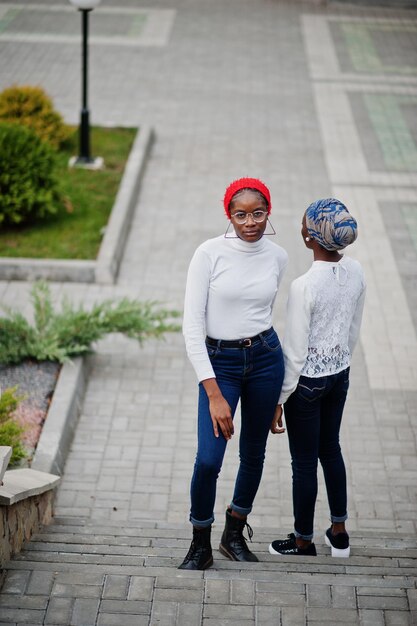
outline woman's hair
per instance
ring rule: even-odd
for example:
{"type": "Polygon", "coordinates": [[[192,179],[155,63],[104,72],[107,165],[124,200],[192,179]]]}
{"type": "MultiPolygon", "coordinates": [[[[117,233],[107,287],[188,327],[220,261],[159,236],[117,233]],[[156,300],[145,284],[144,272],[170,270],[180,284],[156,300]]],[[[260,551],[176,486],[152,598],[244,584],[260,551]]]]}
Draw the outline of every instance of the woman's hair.
{"type": "Polygon", "coordinates": [[[230,209],[232,202],[240,192],[247,191],[258,192],[261,198],[265,201],[268,214],[269,215],[271,211],[271,202],[269,189],[263,182],[255,178],[243,178],[233,181],[227,188],[223,199],[225,213],[229,219],[231,218],[230,209]]]}
{"type": "Polygon", "coordinates": [[[357,237],[357,222],[351,215],[345,205],[337,199],[331,198],[317,200],[310,205],[305,212],[306,225],[309,235],[313,238],[324,248],[329,251],[333,251],[342,249],[354,242],[357,237]]]}

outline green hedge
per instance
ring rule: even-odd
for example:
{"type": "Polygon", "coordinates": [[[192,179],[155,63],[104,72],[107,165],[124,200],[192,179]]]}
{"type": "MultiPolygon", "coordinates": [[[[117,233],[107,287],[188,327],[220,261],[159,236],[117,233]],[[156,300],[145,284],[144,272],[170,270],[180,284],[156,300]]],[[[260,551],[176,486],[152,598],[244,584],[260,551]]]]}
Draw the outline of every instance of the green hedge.
{"type": "Polygon", "coordinates": [[[54,150],[40,139],[33,130],[16,124],[0,123],[0,224],[13,225],[39,220],[57,212],[55,200],[60,196],[58,181],[55,171],[57,166],[56,156],[54,150]]]}
{"type": "Polygon", "coordinates": [[[22,125],[31,128],[44,141],[57,148],[66,141],[71,133],[71,129],[65,124],[62,117],[54,108],[52,100],[41,87],[25,85],[27,86],[11,86],[0,93],[0,121],[22,125]]]}

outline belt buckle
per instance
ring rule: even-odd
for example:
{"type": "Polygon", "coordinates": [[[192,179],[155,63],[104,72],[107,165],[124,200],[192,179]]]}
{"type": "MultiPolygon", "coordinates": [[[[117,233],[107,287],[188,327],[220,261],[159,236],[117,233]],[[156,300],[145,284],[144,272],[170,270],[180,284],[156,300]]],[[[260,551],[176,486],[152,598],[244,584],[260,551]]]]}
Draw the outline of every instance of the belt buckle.
{"type": "Polygon", "coordinates": [[[252,339],[251,338],[247,338],[242,340],[243,346],[244,347],[246,348],[251,347],[252,343],[252,339]]]}

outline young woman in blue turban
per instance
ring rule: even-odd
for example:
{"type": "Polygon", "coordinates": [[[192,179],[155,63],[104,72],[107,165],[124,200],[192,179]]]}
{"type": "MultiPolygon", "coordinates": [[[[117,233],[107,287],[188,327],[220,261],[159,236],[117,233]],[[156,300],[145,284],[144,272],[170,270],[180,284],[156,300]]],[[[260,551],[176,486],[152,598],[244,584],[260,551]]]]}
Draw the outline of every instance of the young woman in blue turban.
{"type": "Polygon", "coordinates": [[[358,337],[365,295],[365,283],[362,268],[358,261],[338,252],[355,241],[357,234],[357,223],[340,201],[331,198],[316,201],[308,207],[303,217],[301,234],[306,247],[313,251],[314,261],[308,272],[296,279],[290,287],[285,334],[283,345],[285,368],[285,375],[278,406],[271,428],[272,433],[284,432],[282,425],[282,403],[284,407],[292,461],[294,530],[286,540],[274,540],[269,547],[270,554],[316,555],[313,534],[314,513],[317,494],[317,468],[319,459],[323,469],[330,511],[331,527],[325,532],[325,542],[331,549],[332,556],[348,557],[350,553],[349,537],[346,531],[347,505],[346,472],[339,441],[340,426],[349,384],[349,373],[351,356],[358,337]]]}

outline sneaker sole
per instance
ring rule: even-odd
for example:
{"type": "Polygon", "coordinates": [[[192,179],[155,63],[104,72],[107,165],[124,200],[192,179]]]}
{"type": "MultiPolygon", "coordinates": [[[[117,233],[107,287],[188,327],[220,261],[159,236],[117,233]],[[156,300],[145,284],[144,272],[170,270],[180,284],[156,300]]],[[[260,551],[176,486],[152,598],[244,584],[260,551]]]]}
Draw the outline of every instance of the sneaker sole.
{"type": "Polygon", "coordinates": [[[268,548],[270,554],[275,555],[286,557],[300,556],[301,557],[314,557],[318,555],[316,554],[295,554],[283,553],[275,550],[272,546],[272,544],[270,544],[268,548]]]}
{"type": "Polygon", "coordinates": [[[326,533],[324,537],[326,545],[331,548],[331,556],[333,557],[344,558],[348,558],[350,555],[350,546],[344,549],[339,549],[334,547],[331,543],[326,533]]]}
{"type": "Polygon", "coordinates": [[[280,552],[275,550],[272,546],[272,544],[270,544],[268,549],[270,554],[274,555],[285,556],[280,552]]]}

